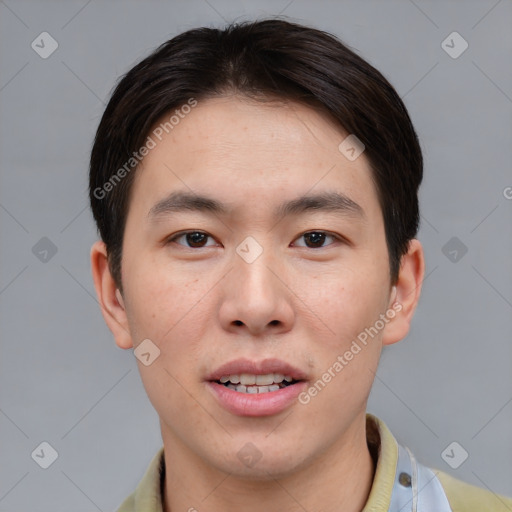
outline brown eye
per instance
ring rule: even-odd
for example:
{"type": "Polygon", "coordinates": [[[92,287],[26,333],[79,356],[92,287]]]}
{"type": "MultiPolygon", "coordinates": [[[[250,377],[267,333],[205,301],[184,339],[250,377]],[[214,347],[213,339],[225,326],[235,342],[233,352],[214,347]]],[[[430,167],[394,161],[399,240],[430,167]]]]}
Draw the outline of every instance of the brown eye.
{"type": "MultiPolygon", "coordinates": [[[[297,240],[303,239],[306,242],[303,244],[297,243],[296,245],[303,247],[314,248],[320,248],[324,247],[325,242],[329,239],[333,240],[337,239],[334,236],[322,231],[312,231],[302,234],[297,240]]],[[[330,245],[331,242],[326,245],[330,245]]]]}
{"type": "Polygon", "coordinates": [[[211,236],[206,233],[198,231],[191,231],[187,232],[183,232],[174,236],[168,240],[168,243],[172,242],[176,242],[180,245],[184,245],[190,248],[200,248],[210,246],[215,244],[211,236]],[[212,239],[213,244],[207,244],[208,238],[212,239]],[[184,240],[186,242],[181,244],[180,240],[184,240]]]}
{"type": "Polygon", "coordinates": [[[306,245],[309,247],[317,247],[322,246],[325,241],[326,235],[325,233],[319,232],[312,232],[304,235],[304,239],[306,240],[306,245]]]}
{"type": "Polygon", "coordinates": [[[208,236],[203,233],[199,232],[193,232],[191,233],[187,233],[185,236],[187,243],[192,247],[203,247],[206,242],[208,238],[208,236]]]}

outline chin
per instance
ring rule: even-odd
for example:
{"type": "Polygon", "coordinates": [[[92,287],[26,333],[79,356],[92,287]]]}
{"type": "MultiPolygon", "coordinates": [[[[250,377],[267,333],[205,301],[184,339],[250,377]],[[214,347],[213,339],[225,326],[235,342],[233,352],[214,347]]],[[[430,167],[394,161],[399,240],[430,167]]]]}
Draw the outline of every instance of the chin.
{"type": "Polygon", "coordinates": [[[233,463],[237,467],[234,469],[232,464],[219,469],[226,473],[230,473],[232,477],[255,482],[271,482],[289,477],[297,471],[300,467],[299,461],[284,460],[273,457],[272,459],[262,460],[258,461],[253,467],[245,467],[237,461],[233,463]]]}
{"type": "Polygon", "coordinates": [[[243,479],[255,481],[270,481],[288,477],[301,469],[311,457],[306,454],[304,446],[301,454],[297,449],[297,443],[286,444],[276,436],[273,443],[264,437],[260,440],[257,436],[253,436],[253,441],[249,440],[251,436],[245,436],[243,441],[236,441],[226,448],[226,457],[221,460],[217,459],[218,453],[212,454],[215,459],[209,462],[223,472],[230,473],[233,477],[243,479]]]}

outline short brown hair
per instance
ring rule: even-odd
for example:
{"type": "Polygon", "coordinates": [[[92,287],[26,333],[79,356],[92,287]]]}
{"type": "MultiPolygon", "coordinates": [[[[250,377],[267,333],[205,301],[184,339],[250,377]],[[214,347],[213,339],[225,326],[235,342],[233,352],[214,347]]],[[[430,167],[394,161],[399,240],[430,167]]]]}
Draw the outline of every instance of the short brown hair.
{"type": "Polygon", "coordinates": [[[200,28],[187,31],[167,41],[125,74],[115,88],[100,122],[91,152],[89,194],[92,211],[102,239],[106,244],[111,272],[118,287],[122,290],[121,275],[122,243],[134,174],[138,163],[133,156],[143,145],[154,124],[165,114],[189,102],[234,93],[253,98],[274,98],[303,102],[329,113],[345,131],[356,136],[365,146],[365,155],[370,164],[383,216],[389,257],[391,282],[395,283],[398,277],[401,258],[408,250],[409,241],[416,235],[419,224],[418,189],[423,175],[423,159],[417,136],[406,109],[398,94],[382,74],[334,36],[319,30],[277,19],[232,24],[224,29],[200,28]]]}

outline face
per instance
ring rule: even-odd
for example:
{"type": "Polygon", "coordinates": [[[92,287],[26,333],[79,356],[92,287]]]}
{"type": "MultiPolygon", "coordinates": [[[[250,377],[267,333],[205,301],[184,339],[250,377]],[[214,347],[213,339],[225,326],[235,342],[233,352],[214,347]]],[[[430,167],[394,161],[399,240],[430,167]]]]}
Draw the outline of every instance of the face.
{"type": "Polygon", "coordinates": [[[352,162],[337,148],[346,136],[330,119],[306,106],[295,104],[260,103],[232,97],[200,101],[146,156],[135,177],[124,238],[122,268],[123,294],[119,323],[126,321],[126,330],[115,338],[124,349],[148,339],[161,353],[148,367],[138,361],[143,384],[160,418],[164,441],[218,470],[248,476],[287,475],[349,439],[360,426],[383,343],[392,342],[400,314],[391,285],[383,219],[365,153],[352,162]],[[247,456],[261,457],[257,464],[248,464],[247,456]]]}

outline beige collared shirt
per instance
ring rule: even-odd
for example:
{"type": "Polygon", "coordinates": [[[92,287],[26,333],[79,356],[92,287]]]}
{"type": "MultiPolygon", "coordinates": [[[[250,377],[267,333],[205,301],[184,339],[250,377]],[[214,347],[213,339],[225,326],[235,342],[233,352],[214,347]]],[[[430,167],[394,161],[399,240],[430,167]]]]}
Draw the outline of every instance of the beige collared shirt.
{"type": "MultiPolygon", "coordinates": [[[[367,413],[367,442],[372,452],[378,456],[373,484],[366,504],[362,512],[399,512],[389,509],[394,486],[400,485],[397,482],[398,443],[385,424],[375,416],[367,413]]],[[[440,482],[445,495],[453,512],[512,512],[512,499],[494,493],[463,482],[439,470],[431,469],[433,473],[440,482]]],[[[165,472],[164,451],[163,446],[154,457],[142,479],[135,490],[122,504],[117,512],[163,512],[161,491],[165,472]]],[[[418,512],[439,512],[435,510],[422,510],[418,508],[418,512]]],[[[412,509],[405,509],[400,512],[408,512],[412,509]]]]}

